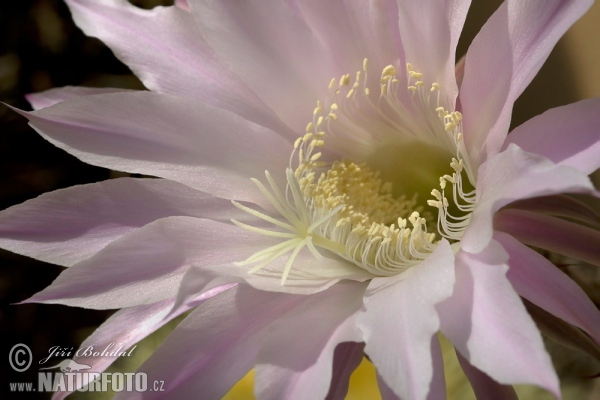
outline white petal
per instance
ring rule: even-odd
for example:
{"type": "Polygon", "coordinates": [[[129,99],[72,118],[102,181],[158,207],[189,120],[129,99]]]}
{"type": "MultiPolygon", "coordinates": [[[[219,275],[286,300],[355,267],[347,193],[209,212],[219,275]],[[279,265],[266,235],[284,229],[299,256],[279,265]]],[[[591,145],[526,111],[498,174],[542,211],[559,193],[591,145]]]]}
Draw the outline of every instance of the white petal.
{"type": "Polygon", "coordinates": [[[135,92],[87,96],[64,102],[33,112],[16,111],[28,118],[34,129],[52,143],[88,163],[118,170],[168,178],[221,197],[268,203],[251,181],[250,177],[263,177],[265,168],[283,173],[288,165],[292,145],[280,135],[228,111],[211,106],[199,101],[148,92],[135,92]]]}
{"type": "Polygon", "coordinates": [[[488,160],[480,167],[477,182],[477,207],[473,213],[469,224],[461,241],[461,248],[468,252],[477,253],[487,246],[492,237],[493,231],[492,225],[494,213],[507,204],[517,200],[560,193],[589,193],[594,191],[593,185],[586,175],[570,167],[556,165],[544,157],[524,151],[512,143],[506,150],[488,160]]]}
{"type": "Polygon", "coordinates": [[[511,385],[502,385],[492,379],[486,374],[473,366],[457,351],[456,355],[463,371],[469,380],[470,383],[477,398],[495,400],[518,400],[517,394],[511,385]]]}
{"type": "Polygon", "coordinates": [[[259,350],[263,344],[266,331],[269,325],[283,316],[290,310],[306,301],[307,296],[275,293],[256,290],[244,285],[239,285],[206,301],[187,317],[167,339],[162,345],[142,366],[139,371],[148,373],[148,382],[160,380],[165,382],[165,392],[121,393],[121,398],[168,399],[192,399],[200,396],[207,399],[218,399],[225,395],[233,385],[253,367],[259,350]]]}
{"type": "Polygon", "coordinates": [[[507,274],[508,278],[517,292],[523,297],[554,315],[587,332],[600,345],[600,311],[580,287],[564,273],[547,259],[540,254],[521,243],[509,235],[499,232],[495,232],[494,237],[508,251],[510,258],[508,263],[510,268],[507,274]]]}
{"type": "MultiPolygon", "coordinates": [[[[187,311],[193,306],[195,306],[229,288],[231,286],[222,286],[196,296],[193,304],[173,310],[174,299],[165,300],[157,303],[122,309],[115,313],[89,336],[79,347],[73,361],[85,364],[91,367],[86,373],[95,372],[102,372],[116,360],[119,356],[111,355],[93,355],[93,351],[100,353],[105,349],[107,353],[117,354],[127,350],[133,352],[135,347],[131,347],[176,317],[187,311]]],[[[72,392],[56,392],[52,400],[62,399],[72,392]]],[[[84,386],[86,376],[84,374],[81,387],[84,386]]]]}
{"type": "Polygon", "coordinates": [[[479,254],[471,254],[461,251],[457,254],[456,265],[456,283],[452,297],[438,305],[442,332],[470,364],[482,371],[501,384],[530,384],[537,385],[546,389],[559,398],[560,390],[557,377],[539,331],[506,277],[508,255],[497,241],[492,241],[489,247],[479,254]]]}
{"type": "Polygon", "coordinates": [[[274,115],[244,83],[230,71],[226,64],[217,58],[204,39],[191,14],[180,7],[156,7],[150,10],[145,10],[134,6],[126,0],[66,0],[75,22],[87,35],[96,37],[111,48],[117,57],[131,68],[149,90],[160,93],[172,94],[201,100],[241,115],[254,122],[275,128],[283,126],[274,115]]]}
{"type": "Polygon", "coordinates": [[[327,86],[331,78],[338,75],[332,67],[330,51],[318,39],[288,2],[276,1],[252,0],[243,2],[228,0],[215,1],[205,0],[190,1],[191,8],[201,30],[209,45],[252,90],[285,122],[293,129],[301,132],[312,117],[312,111],[322,94],[327,93],[327,86]]]}
{"type": "Polygon", "coordinates": [[[580,101],[566,106],[551,109],[540,115],[533,118],[514,129],[508,137],[504,145],[504,149],[511,143],[515,143],[524,150],[545,156],[557,164],[571,166],[586,174],[590,174],[600,167],[600,134],[598,130],[600,123],[600,98],[580,101]]]}
{"type": "Polygon", "coordinates": [[[365,351],[376,366],[379,374],[396,395],[404,399],[427,399],[434,374],[432,359],[432,338],[437,341],[436,333],[439,328],[439,318],[435,305],[448,298],[452,293],[454,282],[454,256],[447,241],[442,240],[435,251],[421,263],[396,277],[386,278],[376,278],[371,281],[365,299],[366,311],[358,317],[358,324],[364,334],[366,344],[365,351]]]}
{"type": "Polygon", "coordinates": [[[264,338],[265,344],[258,353],[255,380],[255,394],[259,399],[311,399],[326,398],[331,383],[334,351],[338,344],[347,341],[362,342],[362,334],[356,326],[355,317],[362,307],[362,299],[367,283],[341,282],[318,294],[306,296],[306,300],[299,306],[291,310],[269,327],[264,338]]]}
{"type": "Polygon", "coordinates": [[[33,93],[25,95],[26,99],[32,106],[34,110],[45,108],[66,100],[68,100],[79,97],[100,94],[123,92],[132,92],[130,90],[115,88],[99,88],[85,87],[68,86],[64,87],[50,89],[43,92],[33,93]]]}
{"type": "Polygon", "coordinates": [[[462,30],[471,0],[422,0],[418,1],[404,0],[398,0],[400,36],[404,50],[405,61],[412,64],[413,68],[422,73],[428,83],[438,82],[448,96],[448,100],[453,104],[458,92],[455,76],[455,56],[457,43],[462,30]]]}
{"type": "Polygon", "coordinates": [[[464,138],[470,155],[474,164],[478,165],[499,151],[508,133],[513,104],[537,73],[560,37],[592,4],[591,0],[574,0],[568,1],[558,0],[536,1],[506,0],[486,23],[472,43],[467,53],[464,78],[460,90],[460,99],[463,109],[464,138]]]}
{"type": "Polygon", "coordinates": [[[75,306],[98,309],[119,308],[152,303],[173,297],[177,294],[184,274],[193,265],[214,265],[220,263],[232,263],[243,258],[247,252],[253,253],[265,247],[264,238],[245,231],[233,225],[190,217],[168,217],[149,224],[133,232],[110,244],[90,258],[66,270],[48,287],[31,298],[26,302],[40,302],[75,306]]]}
{"type": "Polygon", "coordinates": [[[77,186],[45,194],[37,198],[0,212],[0,246],[13,252],[48,262],[66,266],[70,266],[90,257],[115,240],[153,221],[170,216],[191,216],[226,221],[232,218],[243,219],[245,214],[236,208],[227,200],[211,196],[178,183],[161,179],[146,179],[120,178],[93,184],[77,186]]]}

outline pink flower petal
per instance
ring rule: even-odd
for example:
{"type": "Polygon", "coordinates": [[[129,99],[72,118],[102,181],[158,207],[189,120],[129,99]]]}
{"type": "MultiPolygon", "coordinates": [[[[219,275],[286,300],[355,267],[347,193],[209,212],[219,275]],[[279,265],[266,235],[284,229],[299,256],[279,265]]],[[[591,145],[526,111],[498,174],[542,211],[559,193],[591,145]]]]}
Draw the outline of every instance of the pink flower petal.
{"type": "Polygon", "coordinates": [[[509,234],[525,244],[541,248],[594,264],[600,266],[600,231],[560,219],[528,211],[508,209],[499,212],[495,219],[494,228],[509,234]]]}
{"type": "Polygon", "coordinates": [[[34,110],[45,108],[66,100],[84,96],[109,93],[126,92],[132,92],[131,90],[115,88],[99,88],[85,87],[68,86],[64,87],[50,89],[43,92],[29,94],[25,95],[26,99],[32,106],[34,110]]]}
{"type": "Polygon", "coordinates": [[[349,385],[349,380],[352,374],[362,361],[364,354],[364,343],[348,342],[341,343],[335,348],[333,363],[333,375],[329,391],[326,397],[326,400],[344,400],[347,394],[349,385]]]}
{"type": "Polygon", "coordinates": [[[554,216],[565,217],[600,227],[600,212],[582,201],[567,195],[556,195],[552,196],[538,197],[519,201],[510,204],[511,209],[525,210],[554,216]]]}
{"type": "Polygon", "coordinates": [[[268,203],[251,181],[251,177],[264,177],[264,169],[270,169],[276,177],[284,172],[288,164],[292,145],[278,134],[248,121],[227,111],[193,100],[146,92],[108,94],[82,97],[33,112],[16,111],[28,118],[31,124],[44,138],[88,163],[124,171],[165,177],[221,197],[268,203]],[[244,141],[240,143],[240,132],[243,132],[244,141]]]}
{"type": "Polygon", "coordinates": [[[240,79],[235,76],[225,64],[218,59],[203,38],[190,13],[178,7],[157,7],[150,10],[146,10],[133,6],[126,0],[66,0],[75,22],[87,35],[99,38],[112,49],[116,56],[131,68],[147,88],[155,92],[184,96],[201,100],[241,115],[254,122],[276,129],[283,126],[273,114],[240,79]]]}
{"type": "MultiPolygon", "coordinates": [[[[199,266],[193,266],[187,271],[180,285],[176,307],[194,298],[196,294],[224,284],[235,283],[245,283],[259,290],[297,294],[314,294],[327,289],[343,279],[364,282],[373,276],[349,262],[325,256],[323,261],[318,260],[308,251],[301,251],[296,258],[284,286],[281,282],[281,277],[288,259],[288,255],[275,260],[266,267],[252,274],[247,273],[251,267],[247,265],[239,266],[234,263],[199,266]]],[[[245,259],[248,255],[244,255],[238,261],[245,259]]]]}
{"type": "MultiPolygon", "coordinates": [[[[340,76],[348,71],[336,71],[332,66],[332,55],[329,50],[310,29],[288,2],[276,1],[250,0],[242,2],[231,0],[214,1],[200,0],[190,4],[201,31],[210,46],[251,89],[290,127],[301,133],[312,118],[312,110],[327,91],[331,78],[340,76]]],[[[349,40],[339,46],[352,44],[349,40]]],[[[355,69],[360,66],[346,66],[355,69]]]]}
{"type": "MultiPolygon", "coordinates": [[[[547,311],[571,324],[576,326],[585,331],[600,344],[600,313],[594,304],[580,287],[565,274],[543,256],[527,247],[511,236],[501,232],[496,232],[494,237],[509,252],[509,269],[507,273],[507,277],[519,295],[527,299],[547,311]]],[[[583,236],[579,239],[585,240],[583,236]]]]}
{"type": "Polygon", "coordinates": [[[589,335],[579,328],[570,324],[539,307],[526,299],[522,298],[524,304],[529,314],[535,322],[539,330],[548,338],[555,342],[560,344],[565,347],[588,355],[600,361],[600,345],[591,339],[589,335]]]}
{"type": "Polygon", "coordinates": [[[514,143],[526,151],[541,154],[557,164],[571,166],[586,174],[590,174],[600,167],[600,97],[575,103],[549,110],[542,114],[531,119],[513,130],[504,145],[505,149],[510,143],[514,143]]]}
{"type": "MultiPolygon", "coordinates": [[[[462,83],[464,76],[464,70],[466,59],[466,55],[463,55],[457,62],[455,68],[456,81],[459,88],[462,84],[462,83]]],[[[462,107],[458,107],[456,108],[462,111],[462,107]]]]}
{"type": "Polygon", "coordinates": [[[342,74],[361,69],[364,57],[369,60],[369,69],[372,73],[372,80],[376,83],[383,68],[388,65],[404,66],[404,60],[400,58],[402,54],[402,48],[398,26],[398,7],[395,0],[370,1],[352,0],[348,1],[342,0],[323,1],[319,0],[294,1],[291,6],[303,17],[305,22],[318,38],[331,52],[336,65],[337,73],[342,74]]]}
{"type": "Polygon", "coordinates": [[[433,374],[429,389],[429,393],[427,397],[428,400],[447,399],[446,384],[445,380],[444,367],[441,346],[437,335],[434,335],[431,339],[431,350],[432,358],[433,374]]]}
{"type": "Polygon", "coordinates": [[[395,394],[404,399],[426,399],[435,376],[432,364],[432,338],[437,339],[435,335],[439,328],[439,319],[435,305],[451,296],[454,283],[454,255],[447,241],[442,240],[435,251],[427,259],[395,278],[376,278],[371,281],[365,297],[365,312],[358,317],[358,324],[364,334],[366,344],[365,351],[377,367],[378,373],[395,394]]]}
{"type": "Polygon", "coordinates": [[[512,201],[534,197],[566,192],[577,193],[590,193],[594,191],[593,185],[587,176],[571,167],[556,165],[544,157],[523,151],[516,144],[511,144],[506,150],[490,159],[480,167],[477,183],[477,206],[471,217],[470,222],[461,241],[461,248],[472,253],[476,253],[484,249],[492,238],[492,228],[493,216],[495,212],[512,201]]]}
{"type": "MultiPolygon", "coordinates": [[[[91,366],[86,372],[102,372],[116,360],[117,356],[107,355],[98,356],[86,355],[86,349],[92,346],[94,351],[100,352],[105,349],[109,352],[117,352],[120,346],[124,352],[138,342],[161,327],[174,318],[189,310],[191,307],[183,307],[172,311],[174,299],[168,299],[157,303],[122,309],[114,314],[98,328],[78,348],[79,355],[74,356],[73,361],[91,366]]],[[[193,307],[222,292],[230,288],[230,286],[222,286],[196,296],[193,307]]],[[[54,400],[62,399],[72,392],[58,392],[53,396],[54,400]]]]}
{"type": "MultiPolygon", "coordinates": [[[[426,400],[440,400],[447,399],[445,376],[444,375],[444,367],[441,348],[437,335],[431,337],[431,352],[433,368],[433,374],[426,400]]],[[[400,397],[396,395],[392,389],[386,384],[379,374],[377,374],[377,380],[382,400],[400,400],[400,397]]]]}
{"type": "Polygon", "coordinates": [[[509,385],[501,385],[495,381],[486,374],[473,366],[458,352],[456,352],[457,357],[461,367],[468,379],[472,387],[477,399],[502,400],[518,400],[518,397],[513,387],[509,385]]]}
{"type": "Polygon", "coordinates": [[[453,104],[458,92],[455,75],[455,57],[456,47],[467,13],[471,0],[447,0],[443,1],[431,0],[412,1],[408,0],[398,0],[399,16],[399,26],[406,62],[411,63],[416,70],[422,73],[428,82],[438,82],[448,95],[448,100],[453,104]]]}
{"type": "Polygon", "coordinates": [[[48,193],[0,212],[0,246],[13,252],[48,262],[65,266],[70,266],[90,257],[115,240],[153,221],[170,216],[192,216],[226,221],[232,218],[242,219],[246,217],[227,200],[211,196],[175,182],[161,179],[143,179],[121,178],[98,183],[73,187],[48,193]]]}
{"type": "MultiPolygon", "coordinates": [[[[442,400],[447,398],[445,381],[443,360],[439,340],[435,334],[431,339],[431,352],[433,364],[433,374],[426,400],[442,400]]],[[[387,385],[381,376],[377,373],[377,381],[382,400],[400,400],[401,398],[395,394],[393,390],[387,385]]]]}
{"type": "Polygon", "coordinates": [[[465,142],[474,165],[478,165],[498,152],[502,146],[509,128],[513,104],[537,73],[560,37],[592,4],[592,0],[576,1],[551,0],[540,2],[509,0],[502,4],[487,22],[471,44],[467,54],[464,79],[460,91],[460,96],[464,117],[463,122],[465,142]]]}
{"type": "Polygon", "coordinates": [[[149,224],[133,232],[110,244],[90,258],[66,270],[48,287],[26,301],[69,305],[97,309],[120,308],[152,303],[173,297],[177,294],[183,276],[190,266],[233,262],[242,260],[248,252],[252,253],[265,248],[264,238],[241,229],[235,226],[214,221],[188,217],[168,217],[149,224]]]}
{"type": "Polygon", "coordinates": [[[174,4],[178,7],[187,11],[191,11],[188,2],[188,0],[175,0],[175,2],[174,4]]]}
{"type": "Polygon", "coordinates": [[[401,400],[399,396],[397,396],[394,392],[386,383],[381,376],[382,375],[377,374],[377,380],[378,386],[382,400],[401,400]]]}
{"type": "Polygon", "coordinates": [[[141,366],[140,371],[148,373],[148,381],[161,380],[165,382],[165,392],[122,393],[120,397],[152,399],[156,398],[183,399],[197,398],[200,393],[203,398],[214,399],[220,398],[253,367],[260,347],[270,345],[264,341],[268,327],[292,309],[306,301],[307,296],[275,293],[256,290],[244,285],[239,285],[206,301],[187,317],[152,356],[141,366]]]}
{"type": "Polygon", "coordinates": [[[549,356],[546,351],[540,334],[517,294],[506,277],[508,255],[497,242],[493,241],[484,251],[475,255],[461,251],[457,254],[456,265],[456,282],[453,295],[437,307],[439,312],[442,332],[469,363],[502,384],[531,384],[543,387],[559,398],[560,394],[558,380],[549,356]]]}
{"type": "Polygon", "coordinates": [[[270,326],[264,335],[264,344],[257,358],[255,381],[255,395],[262,399],[321,399],[327,395],[331,382],[334,351],[339,343],[350,341],[362,342],[362,334],[356,326],[355,318],[362,306],[362,298],[368,283],[348,282],[341,282],[324,291],[307,297],[302,304],[289,311],[270,326]]]}

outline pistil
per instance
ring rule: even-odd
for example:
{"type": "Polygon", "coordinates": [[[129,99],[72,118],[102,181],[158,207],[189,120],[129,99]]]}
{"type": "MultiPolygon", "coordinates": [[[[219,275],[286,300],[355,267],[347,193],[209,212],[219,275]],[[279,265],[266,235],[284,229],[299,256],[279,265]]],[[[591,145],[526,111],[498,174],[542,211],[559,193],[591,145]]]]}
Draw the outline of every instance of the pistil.
{"type": "MultiPolygon", "coordinates": [[[[282,219],[272,217],[234,202],[237,207],[273,225],[275,230],[254,227],[234,220],[236,225],[262,235],[281,238],[282,242],[255,253],[237,265],[255,264],[248,272],[255,272],[287,253],[291,253],[282,272],[283,285],[299,252],[306,246],[317,259],[322,259],[319,249],[332,252],[377,276],[396,275],[421,262],[433,252],[439,240],[435,233],[428,233],[428,226],[436,227],[440,235],[453,241],[459,241],[469,221],[475,200],[475,191],[464,192],[463,171],[469,179],[473,176],[463,158],[465,152],[462,140],[462,114],[446,109],[440,103],[442,87],[434,81],[426,91],[422,74],[407,63],[407,88],[411,103],[408,107],[397,95],[399,80],[396,76],[396,68],[390,65],[384,68],[380,80],[379,100],[371,99],[371,92],[367,85],[368,62],[365,58],[362,71],[358,71],[352,86],[350,73],[331,81],[329,88],[332,95],[328,102],[318,101],[304,134],[296,140],[286,172],[287,186],[282,192],[267,171],[266,176],[270,189],[254,178],[253,181],[278,212],[282,219]],[[422,209],[417,203],[416,192],[393,197],[393,183],[382,180],[380,172],[372,169],[365,162],[357,163],[348,159],[325,162],[321,150],[332,135],[336,146],[345,135],[358,142],[366,130],[381,126],[393,133],[390,137],[397,137],[451,149],[455,155],[450,164],[454,174],[440,176],[439,189],[430,192],[435,199],[426,203],[438,209],[437,224],[429,224],[422,209]],[[452,186],[453,207],[458,210],[459,215],[452,214],[445,190],[449,182],[452,186]]],[[[424,159],[423,169],[429,164],[424,159]]]]}

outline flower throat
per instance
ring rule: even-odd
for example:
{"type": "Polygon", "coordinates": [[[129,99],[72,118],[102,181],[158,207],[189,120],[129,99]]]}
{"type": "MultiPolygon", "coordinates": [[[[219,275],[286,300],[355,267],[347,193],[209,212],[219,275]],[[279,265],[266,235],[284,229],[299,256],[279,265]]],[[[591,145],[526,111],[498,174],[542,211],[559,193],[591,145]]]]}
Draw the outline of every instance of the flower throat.
{"type": "MultiPolygon", "coordinates": [[[[282,285],[286,280],[298,253],[305,247],[318,259],[323,259],[318,248],[333,252],[376,276],[389,276],[398,274],[419,263],[434,251],[439,239],[436,233],[428,232],[428,227],[451,241],[459,241],[469,221],[474,205],[475,191],[464,193],[462,176],[465,168],[461,128],[462,115],[455,111],[449,111],[440,105],[440,84],[434,83],[426,90],[422,75],[407,64],[407,97],[411,100],[408,108],[397,95],[399,83],[394,66],[386,66],[381,73],[379,94],[374,100],[367,83],[368,60],[364,59],[362,71],[358,71],[353,85],[348,74],[330,81],[329,89],[332,94],[329,104],[317,102],[312,121],[308,123],[305,134],[296,140],[286,172],[287,188],[282,192],[267,170],[266,176],[270,189],[257,180],[252,180],[284,219],[274,218],[235,202],[235,206],[273,225],[275,230],[259,228],[233,220],[236,225],[262,235],[280,238],[282,242],[257,252],[237,265],[255,264],[248,272],[256,272],[287,253],[291,253],[282,272],[282,285]],[[452,151],[450,166],[455,172],[439,176],[439,188],[431,191],[433,198],[426,203],[437,209],[437,223],[418,205],[416,193],[393,196],[393,183],[382,180],[380,171],[372,170],[366,162],[358,163],[348,159],[325,162],[321,150],[330,136],[340,152],[352,154],[352,149],[343,150],[344,143],[354,143],[349,138],[362,138],[365,131],[373,131],[373,126],[392,131],[392,135],[403,136],[406,142],[420,146],[441,146],[452,151]],[[450,204],[444,193],[449,183],[452,188],[453,214],[449,211],[450,204]]],[[[467,176],[472,176],[467,166],[467,176]]]]}

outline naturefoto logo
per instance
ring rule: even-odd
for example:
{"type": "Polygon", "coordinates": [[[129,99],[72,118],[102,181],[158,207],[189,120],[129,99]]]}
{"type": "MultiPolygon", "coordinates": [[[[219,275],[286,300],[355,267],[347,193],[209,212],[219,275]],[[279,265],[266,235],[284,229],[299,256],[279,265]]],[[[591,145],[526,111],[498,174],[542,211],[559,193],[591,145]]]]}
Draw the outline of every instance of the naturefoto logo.
{"type": "MultiPolygon", "coordinates": [[[[148,381],[146,373],[94,372],[92,365],[80,361],[87,356],[96,358],[101,357],[115,357],[130,356],[132,349],[127,353],[121,351],[121,347],[117,347],[118,351],[110,352],[108,350],[116,347],[113,342],[100,351],[94,351],[91,345],[74,353],[78,357],[78,361],[68,358],[49,366],[39,368],[37,389],[32,382],[9,382],[10,392],[72,392],[76,391],[85,392],[105,392],[109,391],[118,392],[130,392],[163,391],[164,381],[153,381],[152,387],[148,388],[148,381]]],[[[17,372],[24,372],[32,365],[32,353],[28,346],[23,344],[13,346],[9,354],[9,361],[12,368],[17,372]]],[[[71,355],[72,353],[63,348],[56,346],[49,349],[49,355],[38,362],[42,365],[58,356],[71,355]]]]}
{"type": "Polygon", "coordinates": [[[70,359],[66,359],[55,365],[50,367],[40,368],[40,371],[46,370],[59,369],[61,372],[38,372],[38,387],[40,391],[66,391],[71,392],[76,391],[105,392],[109,390],[116,392],[142,392],[148,389],[146,373],[122,373],[118,372],[112,373],[86,372],[91,369],[90,365],[79,363],[70,359]]]}

